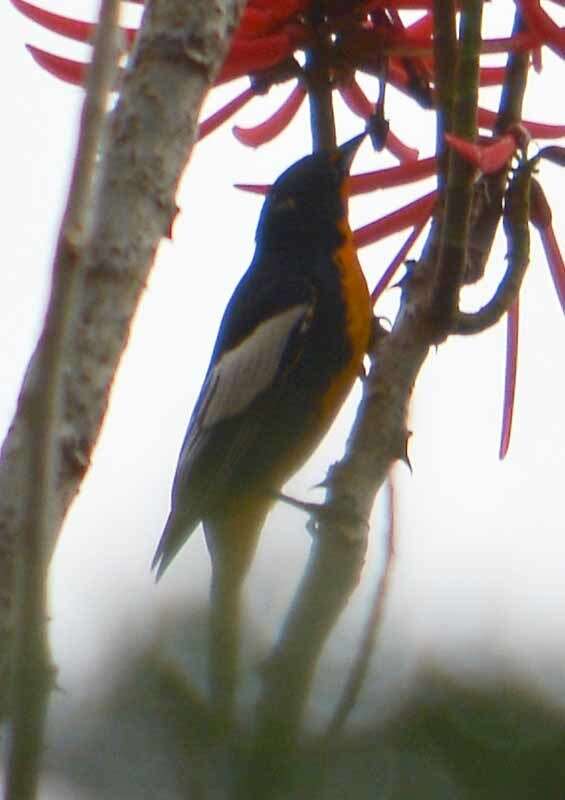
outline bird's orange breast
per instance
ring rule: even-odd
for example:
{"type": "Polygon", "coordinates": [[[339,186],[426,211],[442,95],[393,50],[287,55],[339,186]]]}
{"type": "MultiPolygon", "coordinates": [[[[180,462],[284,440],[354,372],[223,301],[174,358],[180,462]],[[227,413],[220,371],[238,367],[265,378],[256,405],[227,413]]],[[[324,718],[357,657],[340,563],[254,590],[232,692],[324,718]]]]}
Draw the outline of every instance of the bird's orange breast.
{"type": "Polygon", "coordinates": [[[372,311],[369,290],[358,257],[351,230],[345,218],[337,224],[344,242],[334,253],[333,260],[339,274],[342,296],[345,308],[345,335],[350,351],[350,358],[340,371],[333,378],[323,397],[321,415],[330,421],[334,418],[357,377],[361,374],[363,359],[368,349],[372,325],[372,311]]]}

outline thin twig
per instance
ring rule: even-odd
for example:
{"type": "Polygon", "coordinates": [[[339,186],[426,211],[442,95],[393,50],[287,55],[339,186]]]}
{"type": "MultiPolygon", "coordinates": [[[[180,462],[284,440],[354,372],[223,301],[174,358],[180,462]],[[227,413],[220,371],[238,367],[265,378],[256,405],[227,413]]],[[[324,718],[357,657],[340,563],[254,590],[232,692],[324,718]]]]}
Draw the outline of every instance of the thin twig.
{"type": "Polygon", "coordinates": [[[54,261],[51,293],[37,359],[21,405],[24,418],[26,449],[28,455],[25,522],[17,546],[16,571],[16,625],[12,674],[11,733],[7,770],[7,800],[27,800],[36,796],[40,767],[44,723],[52,675],[47,634],[46,587],[59,455],[58,444],[62,415],[62,390],[65,356],[80,279],[77,264],[79,253],[89,234],[87,216],[93,189],[97,150],[101,137],[109,94],[112,89],[117,61],[116,35],[119,15],[119,0],[103,0],[81,122],[78,146],[68,202],[54,261]]]}
{"type": "Polygon", "coordinates": [[[530,238],[529,233],[529,206],[530,184],[532,166],[526,162],[515,172],[507,191],[504,213],[504,227],[508,244],[507,269],[492,298],[479,311],[467,313],[460,310],[456,316],[453,329],[454,333],[467,335],[481,332],[496,324],[499,320],[510,308],[518,295],[529,261],[530,238]]]}
{"type": "Polygon", "coordinates": [[[434,0],[434,33],[435,99],[437,123],[436,136],[436,153],[438,161],[438,189],[442,190],[445,185],[445,177],[447,173],[447,167],[445,133],[451,131],[455,78],[454,66],[457,59],[457,44],[455,4],[454,0],[434,0]]]}
{"type": "Polygon", "coordinates": [[[363,683],[367,674],[382,619],[396,552],[396,540],[394,505],[394,488],[391,474],[387,481],[388,526],[385,541],[385,551],[383,572],[379,575],[363,636],[345,688],[326,731],[325,740],[334,743],[342,732],[348,717],[356,703],[363,683]]]}
{"type": "Polygon", "coordinates": [[[304,72],[307,84],[310,107],[310,122],[313,152],[323,149],[332,149],[336,147],[336,130],[333,105],[333,96],[328,56],[328,49],[331,45],[323,31],[323,2],[318,2],[313,4],[310,14],[313,28],[322,32],[318,33],[317,40],[307,52],[304,72]]]}
{"type": "MultiPolygon", "coordinates": [[[[469,239],[465,283],[475,283],[483,276],[502,212],[502,203],[507,181],[507,171],[503,170],[497,174],[484,177],[480,194],[475,190],[473,218],[469,239]]],[[[495,134],[505,133],[511,125],[518,124],[522,116],[522,107],[528,76],[529,52],[511,51],[508,56],[495,130],[495,134]]],[[[513,27],[513,35],[520,33],[523,29],[520,15],[517,10],[513,27]]]]}

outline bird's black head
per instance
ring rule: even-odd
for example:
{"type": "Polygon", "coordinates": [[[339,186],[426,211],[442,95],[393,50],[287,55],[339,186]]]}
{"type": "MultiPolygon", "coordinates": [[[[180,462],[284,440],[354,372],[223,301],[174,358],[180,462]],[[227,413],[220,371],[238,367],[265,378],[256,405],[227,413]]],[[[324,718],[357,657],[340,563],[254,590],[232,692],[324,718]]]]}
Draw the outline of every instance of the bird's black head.
{"type": "Polygon", "coordinates": [[[284,250],[317,246],[317,240],[321,238],[328,239],[333,231],[339,236],[337,223],[343,219],[346,213],[345,183],[355,154],[364,137],[363,133],[333,151],[320,151],[299,160],[282,173],[271,188],[261,212],[256,234],[258,248],[269,250],[284,250]]]}

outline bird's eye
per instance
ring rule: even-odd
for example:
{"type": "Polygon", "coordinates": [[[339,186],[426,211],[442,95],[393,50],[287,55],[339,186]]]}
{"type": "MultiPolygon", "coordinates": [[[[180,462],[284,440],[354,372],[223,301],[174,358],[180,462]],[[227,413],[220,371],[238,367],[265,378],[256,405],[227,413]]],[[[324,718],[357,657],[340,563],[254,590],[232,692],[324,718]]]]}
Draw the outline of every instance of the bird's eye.
{"type": "Polygon", "coordinates": [[[296,199],[292,196],[288,195],[278,198],[274,198],[274,201],[271,207],[271,211],[276,212],[282,212],[296,209],[296,199]]]}

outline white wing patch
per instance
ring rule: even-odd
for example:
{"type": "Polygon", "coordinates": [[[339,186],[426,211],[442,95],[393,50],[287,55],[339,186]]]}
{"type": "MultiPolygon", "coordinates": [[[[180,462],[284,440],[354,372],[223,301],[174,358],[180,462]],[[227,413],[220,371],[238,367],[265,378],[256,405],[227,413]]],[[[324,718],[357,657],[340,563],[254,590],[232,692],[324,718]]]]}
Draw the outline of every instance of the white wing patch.
{"type": "Polygon", "coordinates": [[[204,428],[210,427],[221,420],[237,415],[250,405],[254,398],[270,386],[279,367],[282,355],[291,333],[300,321],[306,318],[310,307],[306,304],[299,304],[261,323],[237,346],[223,354],[209,376],[209,387],[203,400],[202,414],[198,421],[200,426],[204,428]]]}

